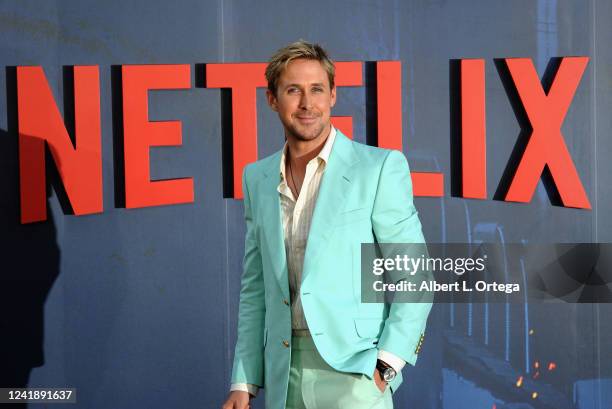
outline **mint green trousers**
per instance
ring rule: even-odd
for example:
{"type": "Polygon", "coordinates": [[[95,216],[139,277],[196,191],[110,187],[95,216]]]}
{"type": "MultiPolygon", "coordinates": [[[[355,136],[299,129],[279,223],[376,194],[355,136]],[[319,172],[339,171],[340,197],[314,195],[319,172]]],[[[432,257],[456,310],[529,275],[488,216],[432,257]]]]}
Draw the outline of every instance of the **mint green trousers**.
{"type": "Polygon", "coordinates": [[[318,352],[311,336],[297,336],[292,336],[291,362],[286,409],[393,409],[393,403],[390,389],[388,385],[383,393],[379,390],[374,380],[362,374],[340,372],[334,369],[325,362],[318,352]]]}

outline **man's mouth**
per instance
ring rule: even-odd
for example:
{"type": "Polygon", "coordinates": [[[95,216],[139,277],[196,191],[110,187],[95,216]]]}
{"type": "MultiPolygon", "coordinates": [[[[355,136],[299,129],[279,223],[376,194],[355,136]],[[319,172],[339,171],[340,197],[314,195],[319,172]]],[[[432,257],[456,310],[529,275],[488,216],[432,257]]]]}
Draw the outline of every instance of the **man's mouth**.
{"type": "Polygon", "coordinates": [[[298,121],[305,124],[309,124],[313,123],[317,120],[317,116],[311,116],[297,115],[296,117],[298,121]]]}

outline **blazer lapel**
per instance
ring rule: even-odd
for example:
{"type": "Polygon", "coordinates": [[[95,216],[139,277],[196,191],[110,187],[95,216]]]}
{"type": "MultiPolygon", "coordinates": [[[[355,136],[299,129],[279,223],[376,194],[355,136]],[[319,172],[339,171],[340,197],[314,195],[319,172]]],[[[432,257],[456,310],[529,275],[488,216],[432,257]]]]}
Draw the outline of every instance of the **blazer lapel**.
{"type": "MultiPolygon", "coordinates": [[[[316,263],[330,236],[333,223],[337,214],[341,209],[338,203],[344,203],[351,186],[351,168],[358,160],[351,141],[338,130],[336,136],[320,186],[308,236],[303,268],[302,280],[316,268],[316,263]]],[[[289,300],[288,273],[280,204],[280,195],[278,191],[281,151],[278,151],[273,157],[264,172],[265,177],[258,184],[264,234],[264,244],[271,261],[273,272],[285,297],[289,300]]]]}
{"type": "Polygon", "coordinates": [[[259,183],[259,189],[262,218],[262,222],[265,240],[263,240],[267,252],[271,261],[273,272],[279,282],[280,287],[286,299],[289,299],[288,274],[284,241],[284,234],[282,228],[282,224],[280,204],[280,195],[277,189],[280,182],[279,174],[280,168],[281,150],[274,155],[269,166],[264,171],[265,176],[259,183]]]}
{"type": "Polygon", "coordinates": [[[303,268],[302,281],[315,270],[320,256],[321,250],[325,248],[332,231],[333,223],[342,207],[338,204],[344,203],[351,186],[351,168],[358,160],[353,147],[353,142],[337,130],[336,136],[320,186],[308,236],[303,268]]]}

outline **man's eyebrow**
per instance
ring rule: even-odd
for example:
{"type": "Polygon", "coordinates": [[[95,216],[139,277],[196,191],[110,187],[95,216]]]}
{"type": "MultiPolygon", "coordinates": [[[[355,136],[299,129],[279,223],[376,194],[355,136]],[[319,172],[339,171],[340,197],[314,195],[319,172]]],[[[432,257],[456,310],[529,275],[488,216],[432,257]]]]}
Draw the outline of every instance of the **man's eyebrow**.
{"type": "MultiPolygon", "coordinates": [[[[300,84],[295,83],[292,83],[285,85],[284,88],[295,87],[301,88],[303,86],[300,84]]],[[[310,84],[310,86],[324,86],[324,83],[312,83],[314,84],[310,84]]]]}

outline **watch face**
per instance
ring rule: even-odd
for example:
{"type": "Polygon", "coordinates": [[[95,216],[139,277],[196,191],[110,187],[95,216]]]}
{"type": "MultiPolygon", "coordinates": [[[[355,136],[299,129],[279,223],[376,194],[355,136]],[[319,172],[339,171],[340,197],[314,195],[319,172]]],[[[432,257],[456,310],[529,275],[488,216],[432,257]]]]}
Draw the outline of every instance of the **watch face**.
{"type": "Polygon", "coordinates": [[[387,382],[388,382],[392,381],[395,377],[396,375],[395,370],[391,369],[393,368],[388,368],[384,371],[383,375],[383,379],[387,382]]]}

